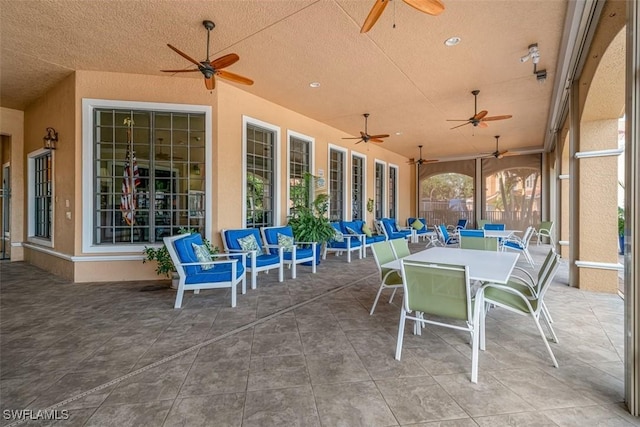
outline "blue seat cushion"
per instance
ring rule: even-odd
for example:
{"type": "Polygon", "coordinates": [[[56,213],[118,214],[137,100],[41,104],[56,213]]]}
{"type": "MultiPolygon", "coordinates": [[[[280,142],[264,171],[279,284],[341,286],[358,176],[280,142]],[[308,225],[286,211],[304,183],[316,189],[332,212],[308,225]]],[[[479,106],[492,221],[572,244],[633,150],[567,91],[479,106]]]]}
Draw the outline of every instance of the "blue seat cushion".
{"type": "MultiPolygon", "coordinates": [[[[338,249],[347,249],[347,242],[346,238],[343,242],[331,241],[327,242],[328,247],[338,249]]],[[[359,240],[354,236],[351,240],[351,249],[356,248],[361,246],[361,244],[359,240]]]]}
{"type": "Polygon", "coordinates": [[[516,242],[511,241],[507,241],[503,243],[503,246],[519,250],[523,250],[524,249],[522,245],[516,242]]]}
{"type": "MultiPolygon", "coordinates": [[[[197,257],[193,248],[192,244],[202,245],[203,244],[201,236],[197,233],[194,233],[186,237],[174,241],[174,246],[179,259],[181,263],[196,263],[200,262],[197,257]]],[[[202,272],[201,266],[185,266],[184,268],[187,276],[188,276],[202,272]]],[[[211,271],[211,269],[206,271],[211,271]]]]}
{"type": "Polygon", "coordinates": [[[381,235],[372,235],[374,236],[364,238],[367,245],[385,240],[385,237],[381,235]]]}
{"type": "MultiPolygon", "coordinates": [[[[296,259],[300,259],[311,258],[313,255],[313,250],[310,248],[303,248],[297,247],[296,250],[296,259]]],[[[292,259],[293,252],[284,252],[284,259],[289,261],[293,260],[292,259]]]]}
{"type": "MultiPolygon", "coordinates": [[[[230,282],[231,280],[232,265],[229,263],[225,264],[215,265],[214,268],[207,270],[201,270],[200,272],[193,274],[188,274],[185,280],[185,284],[215,283],[220,282],[230,282]]],[[[244,271],[244,268],[241,263],[236,263],[236,279],[241,277],[244,271]]]]}

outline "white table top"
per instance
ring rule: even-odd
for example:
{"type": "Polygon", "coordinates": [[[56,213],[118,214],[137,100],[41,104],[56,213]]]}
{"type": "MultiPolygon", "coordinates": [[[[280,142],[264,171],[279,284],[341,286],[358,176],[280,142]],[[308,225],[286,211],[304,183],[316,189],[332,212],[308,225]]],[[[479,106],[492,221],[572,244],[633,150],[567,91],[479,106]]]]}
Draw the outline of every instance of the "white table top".
{"type": "Polygon", "coordinates": [[[515,233],[522,232],[519,230],[484,230],[484,233],[485,237],[490,237],[507,238],[511,236],[515,233]]]}
{"type": "MultiPolygon", "coordinates": [[[[518,260],[519,254],[512,252],[500,252],[466,249],[438,247],[434,247],[410,255],[402,259],[413,261],[440,263],[445,263],[459,265],[465,265],[469,267],[469,271],[470,279],[496,283],[506,284],[518,260]]],[[[401,260],[395,260],[380,266],[384,268],[399,270],[401,269],[401,260]]]]}

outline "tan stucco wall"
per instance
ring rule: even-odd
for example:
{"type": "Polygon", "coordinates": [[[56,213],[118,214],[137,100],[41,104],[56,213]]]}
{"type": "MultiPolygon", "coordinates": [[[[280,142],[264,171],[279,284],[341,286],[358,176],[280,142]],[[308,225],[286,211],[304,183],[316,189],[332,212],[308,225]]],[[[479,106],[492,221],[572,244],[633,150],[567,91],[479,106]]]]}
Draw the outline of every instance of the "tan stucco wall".
{"type": "MultiPolygon", "coordinates": [[[[73,257],[110,257],[107,253],[82,254],[82,205],[91,201],[82,201],[82,98],[203,105],[212,106],[213,133],[212,138],[213,161],[208,176],[212,181],[212,221],[210,239],[214,245],[221,245],[219,234],[221,228],[242,226],[242,119],[243,115],[280,127],[280,223],[286,223],[286,138],[288,129],[315,138],[315,172],[321,168],[328,174],[327,154],[329,144],[351,149],[367,156],[367,198],[374,195],[374,159],[398,166],[399,206],[399,219],[402,223],[411,212],[413,190],[412,172],[406,163],[407,159],[374,144],[354,145],[341,139],[350,135],[220,81],[213,92],[207,91],[200,80],[162,76],[145,76],[103,72],[77,71],[25,110],[25,126],[12,117],[21,129],[29,129],[24,139],[25,154],[41,147],[46,127],[53,126],[58,130],[60,138],[59,148],[54,154],[55,213],[54,246],[50,251],[30,251],[28,261],[55,274],[78,282],[158,279],[153,264],[142,264],[142,255],[136,252],[118,255],[129,256],[130,260],[97,260],[74,262],[73,257]]],[[[347,170],[350,171],[350,152],[347,152],[347,170]]],[[[350,172],[346,178],[350,185],[350,172]]],[[[20,206],[27,208],[23,200],[20,206]]]]}
{"type": "Polygon", "coordinates": [[[11,156],[10,160],[11,174],[11,228],[10,232],[11,236],[11,261],[18,261],[24,260],[24,248],[21,246],[26,236],[26,228],[24,211],[25,209],[25,194],[23,190],[25,185],[24,134],[24,112],[0,107],[0,133],[10,139],[11,147],[11,156]]]}

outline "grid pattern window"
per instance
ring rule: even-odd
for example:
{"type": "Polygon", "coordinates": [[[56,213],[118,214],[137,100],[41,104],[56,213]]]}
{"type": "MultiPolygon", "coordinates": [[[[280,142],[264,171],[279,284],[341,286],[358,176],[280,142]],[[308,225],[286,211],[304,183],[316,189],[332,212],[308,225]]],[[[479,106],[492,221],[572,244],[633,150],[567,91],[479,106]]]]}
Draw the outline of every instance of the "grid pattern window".
{"type": "Polygon", "coordinates": [[[397,179],[397,175],[398,171],[396,167],[390,166],[389,169],[389,183],[388,188],[389,200],[388,204],[389,208],[389,217],[397,219],[397,186],[398,184],[397,179]]]}
{"type": "Polygon", "coordinates": [[[294,137],[290,137],[289,146],[289,204],[290,214],[295,214],[297,206],[308,206],[309,190],[306,186],[305,176],[311,172],[310,168],[311,154],[310,156],[311,146],[310,141],[294,137]]]}
{"type": "Polygon", "coordinates": [[[384,217],[383,207],[384,195],[384,171],[385,167],[384,164],[376,163],[375,166],[375,218],[379,219],[384,217]]]}
{"type": "Polygon", "coordinates": [[[247,154],[246,161],[246,198],[246,227],[255,228],[274,225],[274,219],[275,199],[274,195],[275,141],[275,132],[252,124],[247,124],[246,135],[247,154]]]}
{"type": "Polygon", "coordinates": [[[365,220],[365,214],[363,210],[364,202],[364,181],[365,177],[364,164],[364,158],[358,156],[352,155],[352,179],[351,183],[352,195],[352,220],[365,220]]]}
{"type": "Polygon", "coordinates": [[[34,187],[34,207],[35,219],[33,233],[34,237],[36,237],[47,240],[51,240],[52,216],[53,216],[52,207],[52,161],[51,153],[48,152],[34,158],[34,166],[35,178],[33,183],[34,187]]]}
{"type": "Polygon", "coordinates": [[[93,131],[94,149],[94,227],[93,244],[98,245],[117,245],[161,242],[163,237],[180,233],[180,229],[190,229],[204,234],[205,204],[205,115],[201,113],[110,109],[94,109],[94,127],[93,131]]]}
{"type": "Polygon", "coordinates": [[[330,149],[329,170],[329,189],[330,193],[329,218],[332,221],[337,221],[345,219],[344,217],[345,209],[345,196],[344,192],[345,176],[345,153],[338,150],[330,149]]]}

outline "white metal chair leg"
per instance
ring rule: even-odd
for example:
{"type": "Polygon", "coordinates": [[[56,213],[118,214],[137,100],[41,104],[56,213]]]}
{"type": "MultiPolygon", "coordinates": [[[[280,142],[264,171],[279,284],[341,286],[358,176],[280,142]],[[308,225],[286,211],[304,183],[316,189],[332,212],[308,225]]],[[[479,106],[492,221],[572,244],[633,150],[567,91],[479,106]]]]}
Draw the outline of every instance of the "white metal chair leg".
{"type": "Polygon", "coordinates": [[[553,319],[545,303],[543,301],[542,303],[542,310],[546,318],[549,323],[554,323],[553,319]]]}
{"type": "Polygon", "coordinates": [[[401,316],[399,324],[398,334],[397,341],[395,359],[397,360],[401,360],[401,354],[403,341],[404,329],[406,317],[406,313],[403,308],[403,310],[401,310],[401,316]]]}
{"type": "Polygon", "coordinates": [[[554,354],[550,346],[546,336],[538,320],[535,316],[532,315],[537,327],[540,334],[543,339],[544,343],[551,358],[555,367],[558,368],[559,366],[554,354]]]}
{"type": "Polygon", "coordinates": [[[391,304],[395,294],[398,288],[396,286],[393,290],[393,291],[390,297],[389,302],[391,304]]]}
{"type": "Polygon", "coordinates": [[[370,311],[370,315],[373,315],[375,308],[377,304],[382,291],[385,287],[384,285],[381,285],[378,291],[372,307],[370,311]]]}

